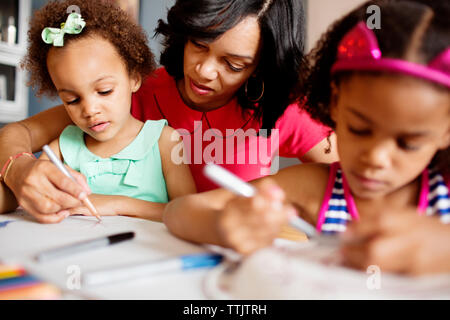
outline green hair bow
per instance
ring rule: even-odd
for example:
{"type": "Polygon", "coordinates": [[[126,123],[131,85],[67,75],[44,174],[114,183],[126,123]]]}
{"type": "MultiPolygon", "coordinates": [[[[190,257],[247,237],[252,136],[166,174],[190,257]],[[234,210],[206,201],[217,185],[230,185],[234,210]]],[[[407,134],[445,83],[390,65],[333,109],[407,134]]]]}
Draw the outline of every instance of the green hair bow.
{"type": "Polygon", "coordinates": [[[61,28],[53,28],[49,27],[45,28],[42,32],[42,38],[45,43],[49,44],[53,44],[54,46],[61,47],[64,45],[64,36],[67,32],[67,34],[78,34],[82,31],[86,24],[86,23],[83,19],[80,14],[76,13],[71,13],[68,17],[65,23],[61,23],[61,28]]]}

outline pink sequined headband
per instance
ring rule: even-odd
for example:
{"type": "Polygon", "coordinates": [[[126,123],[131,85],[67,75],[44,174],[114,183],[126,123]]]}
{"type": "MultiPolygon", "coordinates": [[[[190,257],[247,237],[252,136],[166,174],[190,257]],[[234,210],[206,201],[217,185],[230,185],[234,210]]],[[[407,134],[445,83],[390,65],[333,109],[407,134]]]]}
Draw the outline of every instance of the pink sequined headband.
{"type": "Polygon", "coordinates": [[[387,71],[405,74],[434,82],[450,88],[450,47],[447,48],[429,63],[427,66],[399,59],[387,58],[383,58],[374,32],[368,28],[364,22],[360,22],[348,32],[341,41],[338,47],[337,60],[332,67],[331,72],[333,74],[339,71],[349,70],[364,71],[387,71]]]}

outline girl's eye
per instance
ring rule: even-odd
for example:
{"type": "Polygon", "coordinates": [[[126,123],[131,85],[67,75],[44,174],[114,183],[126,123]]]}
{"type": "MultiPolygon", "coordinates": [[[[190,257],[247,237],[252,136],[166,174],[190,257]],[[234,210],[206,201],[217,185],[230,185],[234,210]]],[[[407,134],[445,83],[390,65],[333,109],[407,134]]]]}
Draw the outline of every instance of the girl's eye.
{"type": "Polygon", "coordinates": [[[69,105],[70,105],[78,103],[80,99],[78,98],[75,99],[67,102],[65,102],[69,105]]]}
{"type": "Polygon", "coordinates": [[[368,129],[361,130],[353,128],[349,126],[348,125],[348,130],[353,134],[359,136],[366,136],[371,134],[371,131],[368,129]]]}
{"type": "Polygon", "coordinates": [[[237,67],[235,66],[227,60],[225,60],[226,63],[231,70],[235,72],[240,72],[244,70],[246,68],[244,67],[237,67]]]}
{"type": "Polygon", "coordinates": [[[397,141],[397,143],[400,148],[406,151],[416,151],[420,148],[418,146],[414,146],[410,144],[408,144],[405,140],[401,139],[397,141]]]}
{"type": "Polygon", "coordinates": [[[108,90],[104,91],[99,91],[98,93],[101,95],[107,95],[113,92],[111,91],[113,90],[108,90]]]}

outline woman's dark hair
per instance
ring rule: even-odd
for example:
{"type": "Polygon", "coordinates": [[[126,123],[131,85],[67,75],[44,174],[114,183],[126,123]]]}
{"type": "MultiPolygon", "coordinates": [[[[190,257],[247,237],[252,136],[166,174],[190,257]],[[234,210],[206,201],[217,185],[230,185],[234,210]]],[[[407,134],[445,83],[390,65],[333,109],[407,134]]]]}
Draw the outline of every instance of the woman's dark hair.
{"type": "MultiPolygon", "coordinates": [[[[437,55],[450,46],[450,1],[446,0],[376,0],[366,2],[330,26],[327,32],[323,34],[318,43],[308,56],[310,66],[306,76],[298,88],[298,95],[305,96],[307,100],[306,109],[313,118],[334,129],[335,124],[330,115],[330,104],[332,95],[330,86],[333,82],[337,84],[341,81],[355,72],[346,71],[332,76],[330,70],[336,60],[338,44],[345,34],[360,21],[366,21],[369,15],[366,11],[369,5],[378,5],[381,10],[381,28],[373,30],[377,38],[383,56],[407,60],[412,58],[425,65],[434,59],[437,55]]],[[[439,161],[446,171],[450,168],[449,148],[436,154],[434,162],[439,161]]],[[[437,90],[449,90],[442,86],[436,85],[437,90]]],[[[380,74],[372,72],[367,74],[375,75],[380,74]]]]}
{"type": "Polygon", "coordinates": [[[47,27],[59,28],[68,16],[67,9],[72,5],[78,6],[82,17],[87,24],[79,35],[65,35],[64,40],[64,45],[88,36],[99,35],[113,44],[126,65],[128,72],[140,74],[144,78],[156,69],[154,57],[148,46],[148,39],[142,28],[137,24],[122,10],[118,6],[107,0],[67,0],[63,1],[51,1],[33,14],[28,33],[28,52],[21,63],[21,67],[30,72],[30,80],[28,84],[37,89],[37,96],[47,95],[53,98],[58,93],[47,70],[47,57],[49,50],[54,46],[44,43],[41,37],[42,30],[47,27]]]}
{"type": "MultiPolygon", "coordinates": [[[[244,88],[239,89],[237,93],[238,101],[243,110],[254,110],[256,116],[261,122],[261,128],[270,130],[274,127],[277,120],[284,112],[288,105],[293,102],[292,93],[296,85],[304,63],[304,50],[303,46],[305,37],[304,22],[304,10],[301,0],[178,0],[168,13],[167,23],[160,19],[155,35],[160,34],[164,36],[164,50],[161,55],[160,62],[166,69],[168,73],[176,79],[181,79],[183,75],[183,65],[184,47],[189,39],[212,41],[235,26],[249,15],[258,17],[263,45],[259,64],[255,72],[260,80],[264,81],[265,92],[262,98],[257,102],[253,102],[246,96],[244,88]]],[[[258,96],[261,90],[259,87],[257,92],[253,97],[258,96]]]]}

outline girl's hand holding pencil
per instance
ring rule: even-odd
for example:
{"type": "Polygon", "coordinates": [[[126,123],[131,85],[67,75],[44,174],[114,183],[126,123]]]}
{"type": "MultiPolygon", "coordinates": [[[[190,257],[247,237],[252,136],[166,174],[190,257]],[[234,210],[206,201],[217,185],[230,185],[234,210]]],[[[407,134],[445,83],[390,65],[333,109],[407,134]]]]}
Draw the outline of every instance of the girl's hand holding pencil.
{"type": "Polygon", "coordinates": [[[67,177],[50,161],[36,160],[26,157],[22,157],[15,162],[10,171],[7,183],[8,187],[16,194],[21,195],[19,205],[37,220],[41,223],[58,223],[70,215],[68,209],[81,205],[81,199],[91,193],[84,176],[68,167],[67,169],[77,182],[75,182],[67,177]],[[15,179],[18,177],[24,177],[26,178],[15,179]],[[15,183],[20,181],[24,183],[15,183]]]}
{"type": "Polygon", "coordinates": [[[244,254],[248,254],[256,250],[270,245],[273,241],[280,233],[282,227],[288,224],[289,214],[296,215],[296,210],[290,205],[284,203],[285,199],[285,194],[272,180],[266,179],[259,187],[256,195],[252,197],[236,196],[229,201],[221,212],[218,221],[220,235],[224,243],[238,252],[244,254]]]}
{"type": "MultiPolygon", "coordinates": [[[[76,179],[71,174],[68,170],[67,168],[61,161],[54,153],[51,148],[47,145],[43,146],[43,150],[47,155],[52,163],[65,175],[73,181],[77,183],[78,183],[76,179]]],[[[97,209],[92,205],[91,201],[87,198],[87,194],[83,194],[85,195],[79,196],[80,199],[83,203],[96,218],[100,221],[101,221],[101,219],[98,214],[97,209]]]]}

